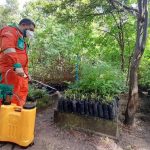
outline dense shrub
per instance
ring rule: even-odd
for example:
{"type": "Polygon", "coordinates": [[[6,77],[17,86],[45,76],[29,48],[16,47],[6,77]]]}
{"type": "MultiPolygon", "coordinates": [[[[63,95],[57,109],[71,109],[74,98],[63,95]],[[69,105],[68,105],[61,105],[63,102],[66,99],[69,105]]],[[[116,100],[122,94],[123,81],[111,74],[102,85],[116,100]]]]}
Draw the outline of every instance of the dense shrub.
{"type": "Polygon", "coordinates": [[[65,95],[72,98],[77,97],[79,98],[77,99],[95,99],[99,100],[104,99],[107,101],[111,101],[115,95],[117,95],[122,92],[124,92],[127,90],[125,82],[125,78],[124,74],[117,69],[103,62],[99,62],[101,63],[94,64],[92,65],[88,63],[85,63],[81,64],[81,67],[80,80],[70,85],[70,89],[66,91],[65,95]]]}

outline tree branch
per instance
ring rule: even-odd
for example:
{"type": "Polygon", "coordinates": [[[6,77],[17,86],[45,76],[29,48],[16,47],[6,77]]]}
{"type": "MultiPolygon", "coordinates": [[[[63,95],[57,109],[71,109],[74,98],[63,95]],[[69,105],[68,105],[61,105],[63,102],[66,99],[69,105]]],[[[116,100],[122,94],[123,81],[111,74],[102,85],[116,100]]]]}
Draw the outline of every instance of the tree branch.
{"type": "Polygon", "coordinates": [[[123,10],[126,10],[131,13],[132,13],[132,15],[136,14],[137,16],[139,13],[138,9],[135,9],[132,7],[127,6],[116,0],[109,0],[109,1],[115,9],[117,7],[115,5],[121,6],[121,7],[125,9],[123,10]]]}
{"type": "Polygon", "coordinates": [[[117,41],[118,42],[119,41],[117,37],[118,36],[116,36],[110,32],[109,32],[105,30],[99,29],[99,30],[104,32],[115,38],[117,41]]]}

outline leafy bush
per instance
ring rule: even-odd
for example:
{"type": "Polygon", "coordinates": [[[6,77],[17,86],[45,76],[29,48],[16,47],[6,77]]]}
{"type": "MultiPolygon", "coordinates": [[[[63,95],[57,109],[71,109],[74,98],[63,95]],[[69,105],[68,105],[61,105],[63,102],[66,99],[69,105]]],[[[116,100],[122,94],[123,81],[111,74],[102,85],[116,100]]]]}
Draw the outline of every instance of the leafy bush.
{"type": "Polygon", "coordinates": [[[66,93],[65,95],[69,97],[79,97],[79,99],[95,99],[99,100],[104,99],[107,101],[111,101],[113,98],[113,96],[117,95],[122,92],[126,91],[127,88],[125,82],[125,78],[124,74],[115,68],[103,62],[99,62],[101,63],[94,64],[92,65],[88,63],[85,63],[81,65],[81,77],[79,81],[74,83],[70,85],[70,90],[66,91],[66,93]]]}
{"type": "Polygon", "coordinates": [[[150,56],[146,56],[148,57],[144,57],[142,60],[139,71],[139,82],[140,86],[147,88],[150,88],[150,56]]]}
{"type": "Polygon", "coordinates": [[[46,90],[47,89],[39,89],[35,86],[31,85],[29,87],[29,91],[28,96],[29,98],[35,101],[37,101],[37,108],[40,108],[48,106],[53,103],[52,100],[51,101],[49,95],[46,90]]]}

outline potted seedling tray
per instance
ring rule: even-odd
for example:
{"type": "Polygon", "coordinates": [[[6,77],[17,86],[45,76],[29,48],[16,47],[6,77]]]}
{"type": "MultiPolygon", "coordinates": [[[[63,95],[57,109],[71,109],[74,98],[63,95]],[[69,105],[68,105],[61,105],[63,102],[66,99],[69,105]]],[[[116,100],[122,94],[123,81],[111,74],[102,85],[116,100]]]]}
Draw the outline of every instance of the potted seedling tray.
{"type": "Polygon", "coordinates": [[[55,109],[54,114],[54,120],[59,126],[72,128],[98,134],[105,135],[109,137],[116,138],[114,139],[118,138],[118,109],[119,105],[118,103],[119,99],[118,98],[114,98],[111,103],[104,103],[100,101],[88,100],[74,100],[62,98],[58,101],[57,109],[55,109]]]}

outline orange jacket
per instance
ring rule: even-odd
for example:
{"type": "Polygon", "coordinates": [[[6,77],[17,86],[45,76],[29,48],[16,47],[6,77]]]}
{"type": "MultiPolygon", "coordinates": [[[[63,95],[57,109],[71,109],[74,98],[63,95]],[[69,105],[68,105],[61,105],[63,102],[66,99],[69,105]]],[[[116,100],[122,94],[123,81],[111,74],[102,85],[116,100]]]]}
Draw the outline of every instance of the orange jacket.
{"type": "Polygon", "coordinates": [[[2,53],[4,52],[0,53],[0,71],[5,71],[5,70],[15,66],[16,64],[18,68],[19,67],[23,67],[24,71],[27,73],[28,62],[28,58],[26,48],[27,46],[25,42],[24,41],[22,33],[21,33],[17,27],[9,26],[5,26],[1,31],[1,47],[2,51],[8,48],[15,48],[16,50],[16,52],[8,53],[6,54],[2,53]]]}

